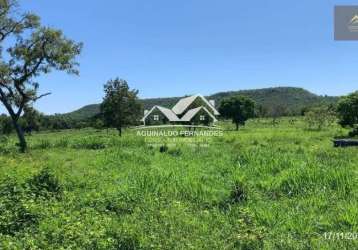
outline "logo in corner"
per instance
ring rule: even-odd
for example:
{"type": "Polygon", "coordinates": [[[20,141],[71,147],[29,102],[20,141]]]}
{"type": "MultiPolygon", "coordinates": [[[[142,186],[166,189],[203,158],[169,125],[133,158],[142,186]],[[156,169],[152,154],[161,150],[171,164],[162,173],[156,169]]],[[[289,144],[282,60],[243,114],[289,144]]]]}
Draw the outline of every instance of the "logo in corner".
{"type": "Polygon", "coordinates": [[[350,24],[358,24],[358,16],[356,13],[352,18],[350,22],[350,24]]]}
{"type": "Polygon", "coordinates": [[[358,32],[358,14],[354,14],[352,18],[351,17],[350,21],[348,25],[348,28],[350,32],[358,32]]]}
{"type": "Polygon", "coordinates": [[[358,41],[358,5],[337,5],[334,9],[334,39],[339,41],[358,41]]]}

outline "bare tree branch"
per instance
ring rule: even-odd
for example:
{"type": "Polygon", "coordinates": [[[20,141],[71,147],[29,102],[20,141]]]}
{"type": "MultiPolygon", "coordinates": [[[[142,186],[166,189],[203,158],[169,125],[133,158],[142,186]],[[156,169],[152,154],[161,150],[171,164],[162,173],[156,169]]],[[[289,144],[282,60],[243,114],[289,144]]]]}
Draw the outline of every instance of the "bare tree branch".
{"type": "Polygon", "coordinates": [[[33,102],[34,100],[34,102],[44,97],[53,94],[51,92],[47,92],[49,93],[42,94],[32,99],[33,102]]]}

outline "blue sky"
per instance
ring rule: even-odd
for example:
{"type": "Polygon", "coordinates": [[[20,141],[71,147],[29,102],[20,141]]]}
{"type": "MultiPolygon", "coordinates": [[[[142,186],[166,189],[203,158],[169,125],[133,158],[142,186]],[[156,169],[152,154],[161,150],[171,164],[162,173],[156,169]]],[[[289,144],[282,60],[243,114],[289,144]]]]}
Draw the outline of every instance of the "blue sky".
{"type": "Polygon", "coordinates": [[[128,0],[124,1],[116,0],[97,1],[71,0],[52,1],[44,0],[29,1],[21,0],[22,10],[31,10],[41,16],[43,24],[63,30],[68,37],[84,43],[83,53],[78,59],[81,65],[79,77],[56,73],[40,78],[41,92],[52,91],[52,95],[40,100],[36,106],[41,111],[47,113],[59,113],[71,111],[88,104],[101,102],[103,94],[103,84],[111,78],[118,77],[126,79],[131,87],[139,90],[141,98],[176,96],[195,93],[209,94],[221,91],[260,88],[278,86],[295,86],[305,88],[317,94],[342,95],[358,89],[358,42],[337,42],[333,40],[333,9],[335,4],[355,4],[349,1],[311,0],[291,1],[277,0],[273,1],[201,0],[128,0]]]}

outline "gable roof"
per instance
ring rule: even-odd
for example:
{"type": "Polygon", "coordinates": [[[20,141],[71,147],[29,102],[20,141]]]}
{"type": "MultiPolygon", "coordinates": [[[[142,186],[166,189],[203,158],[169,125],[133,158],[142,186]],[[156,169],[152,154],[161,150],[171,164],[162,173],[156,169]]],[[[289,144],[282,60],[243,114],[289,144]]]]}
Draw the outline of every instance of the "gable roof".
{"type": "Polygon", "coordinates": [[[183,113],[188,106],[195,100],[197,96],[195,95],[180,99],[172,109],[175,112],[173,113],[179,114],[183,113]]]}
{"type": "Polygon", "coordinates": [[[199,94],[198,94],[196,95],[195,95],[180,99],[176,105],[172,108],[173,112],[178,115],[182,114],[197,97],[201,98],[208,106],[213,111],[214,115],[219,115],[219,113],[211,103],[206,100],[206,98],[199,94]]]}
{"type": "Polygon", "coordinates": [[[156,107],[171,121],[180,121],[180,120],[174,112],[170,109],[159,106],[156,107]]]}
{"type": "Polygon", "coordinates": [[[212,118],[215,123],[217,120],[205,107],[201,106],[202,107],[195,108],[187,111],[185,115],[181,118],[181,121],[191,121],[191,120],[201,109],[205,110],[206,113],[212,118]]]}
{"type": "Polygon", "coordinates": [[[173,111],[167,108],[166,108],[159,106],[156,105],[149,111],[147,113],[142,119],[144,122],[147,117],[151,113],[157,108],[161,113],[167,117],[169,121],[180,121],[180,120],[173,111]]]}

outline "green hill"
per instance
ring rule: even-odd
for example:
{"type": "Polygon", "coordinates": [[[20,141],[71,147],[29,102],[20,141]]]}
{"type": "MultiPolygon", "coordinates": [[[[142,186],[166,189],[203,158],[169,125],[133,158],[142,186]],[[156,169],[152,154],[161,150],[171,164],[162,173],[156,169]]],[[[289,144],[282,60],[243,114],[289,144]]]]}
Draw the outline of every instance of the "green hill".
{"type": "MultiPolygon", "coordinates": [[[[326,96],[319,96],[301,88],[289,87],[277,87],[273,88],[269,88],[222,92],[216,93],[206,98],[215,100],[218,105],[223,98],[239,94],[247,96],[255,100],[257,104],[262,106],[268,111],[278,106],[285,107],[288,113],[293,114],[299,114],[302,108],[323,103],[329,104],[334,103],[338,100],[338,97],[326,96]]],[[[77,120],[87,119],[99,113],[99,104],[90,104],[70,113],[62,114],[69,118],[77,120]]],[[[171,97],[169,98],[153,98],[141,100],[145,109],[149,109],[155,105],[159,105],[170,108],[182,97],[171,97]]]]}
{"type": "Polygon", "coordinates": [[[63,114],[62,115],[74,120],[84,120],[92,117],[100,112],[100,105],[98,104],[89,104],[91,105],[87,105],[75,111],[69,113],[63,114]]]}

